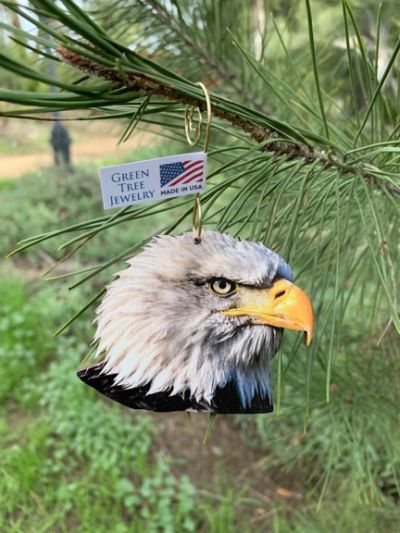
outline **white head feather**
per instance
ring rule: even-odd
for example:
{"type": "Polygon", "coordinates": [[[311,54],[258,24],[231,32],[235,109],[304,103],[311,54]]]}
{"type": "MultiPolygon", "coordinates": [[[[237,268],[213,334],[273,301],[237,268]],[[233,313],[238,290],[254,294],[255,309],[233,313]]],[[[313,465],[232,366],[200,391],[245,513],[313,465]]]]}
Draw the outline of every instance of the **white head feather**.
{"type": "Polygon", "coordinates": [[[229,381],[235,381],[244,405],[248,404],[256,393],[269,394],[269,363],[280,343],[280,331],[268,326],[254,326],[244,317],[227,317],[218,312],[233,306],[235,298],[220,298],[208,288],[207,280],[221,277],[243,284],[268,288],[276,276],[291,279],[290,268],[281,257],[259,243],[238,240],[214,231],[204,231],[201,244],[194,244],[192,234],[188,233],[180,236],[160,236],[153,239],[142,252],[128,261],[129,267],[118,274],[118,278],[108,286],[106,295],[97,311],[97,330],[95,340],[99,342],[97,355],[105,354],[104,373],[116,374],[115,384],[128,388],[151,384],[148,394],[169,390],[174,394],[184,393],[188,388],[196,401],[211,401],[216,388],[225,386],[229,381]]]}

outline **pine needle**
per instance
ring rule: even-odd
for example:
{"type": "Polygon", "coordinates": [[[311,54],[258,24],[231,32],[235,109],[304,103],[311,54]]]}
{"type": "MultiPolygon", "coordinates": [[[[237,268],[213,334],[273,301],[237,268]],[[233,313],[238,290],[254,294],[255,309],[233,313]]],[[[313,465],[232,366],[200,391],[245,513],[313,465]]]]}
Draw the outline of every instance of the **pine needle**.
{"type": "Polygon", "coordinates": [[[209,416],[208,424],[206,430],[203,440],[203,446],[206,446],[208,439],[211,433],[211,431],[217,416],[215,413],[211,413],[209,416]]]}

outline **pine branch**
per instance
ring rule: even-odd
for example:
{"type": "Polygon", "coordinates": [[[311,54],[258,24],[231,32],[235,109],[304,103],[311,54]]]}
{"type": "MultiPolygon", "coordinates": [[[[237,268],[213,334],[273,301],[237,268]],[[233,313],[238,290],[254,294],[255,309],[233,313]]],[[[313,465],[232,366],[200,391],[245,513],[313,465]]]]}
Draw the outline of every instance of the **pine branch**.
{"type": "MultiPolygon", "coordinates": [[[[263,146],[261,150],[273,153],[278,156],[283,156],[288,159],[304,159],[305,163],[320,162],[324,168],[336,168],[343,173],[352,173],[360,175],[369,183],[382,187],[382,183],[375,178],[371,173],[362,168],[350,165],[333,154],[331,148],[326,152],[318,150],[309,144],[301,144],[296,142],[282,141],[278,132],[261,126],[249,119],[243,118],[232,112],[219,108],[219,104],[211,97],[213,114],[221,119],[227,120],[233,126],[248,134],[250,138],[263,146]]],[[[181,94],[176,88],[161,82],[154,80],[142,73],[129,71],[122,74],[116,69],[107,67],[65,48],[59,48],[59,54],[63,61],[88,74],[112,82],[118,88],[123,88],[139,92],[142,96],[157,96],[186,105],[198,107],[201,111],[205,111],[205,101],[181,94]]],[[[390,194],[400,194],[400,190],[394,184],[388,183],[384,185],[390,194]]]]}
{"type": "MultiPolygon", "coordinates": [[[[60,48],[59,53],[63,61],[89,74],[112,82],[117,87],[122,87],[139,92],[144,96],[159,96],[175,102],[198,107],[201,111],[205,111],[205,103],[201,100],[183,95],[175,88],[151,79],[142,73],[134,72],[126,72],[122,75],[118,70],[106,67],[65,48],[60,48]]],[[[312,146],[278,140],[273,140],[280,137],[276,131],[262,127],[250,120],[239,116],[233,113],[219,108],[217,103],[212,100],[213,114],[219,118],[227,120],[234,126],[245,132],[254,140],[259,143],[271,142],[261,149],[265,151],[273,152],[277,155],[281,155],[290,159],[295,158],[304,158],[308,163],[319,159],[324,165],[329,165],[329,160],[322,152],[316,151],[312,146]]]]}

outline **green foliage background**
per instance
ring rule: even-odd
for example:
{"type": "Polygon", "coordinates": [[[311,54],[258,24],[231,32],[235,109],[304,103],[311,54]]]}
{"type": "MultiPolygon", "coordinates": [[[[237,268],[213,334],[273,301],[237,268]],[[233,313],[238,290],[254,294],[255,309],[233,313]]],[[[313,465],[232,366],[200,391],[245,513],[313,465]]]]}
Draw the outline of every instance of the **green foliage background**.
{"type": "MultiPolygon", "coordinates": [[[[55,284],[28,299],[26,287],[7,273],[2,296],[0,399],[5,419],[0,435],[7,451],[0,466],[3,473],[2,527],[12,531],[68,529],[71,524],[79,530],[112,529],[116,531],[246,530],[303,531],[395,531],[400,490],[400,440],[397,410],[400,400],[398,331],[399,181],[399,26],[394,3],[334,2],[156,1],[88,3],[89,15],[72,2],[34,1],[27,9],[14,2],[1,0],[0,4],[39,27],[37,35],[5,20],[1,23],[6,46],[0,53],[0,66],[9,78],[0,90],[3,116],[35,118],[62,109],[86,120],[120,119],[122,143],[138,125],[182,142],[184,103],[194,100],[203,106],[204,96],[194,82],[201,79],[209,86],[214,114],[211,140],[209,185],[202,199],[206,225],[266,243],[291,263],[298,281],[313,297],[318,316],[317,335],[310,351],[300,347],[300,338],[289,332],[274,365],[276,417],[246,417],[234,421],[245,442],[266,454],[261,469],[285,468],[299,477],[304,500],[293,508],[273,502],[266,519],[247,523],[242,515],[265,503],[249,501],[247,492],[210,490],[217,499],[209,501],[189,479],[176,477],[168,459],[152,455],[153,429],[147,415],[126,416],[102,404],[70,378],[90,340],[89,320],[80,312],[128,258],[154,233],[187,230],[190,226],[191,197],[130,208],[107,215],[90,193],[95,169],[79,168],[74,175],[48,185],[52,169],[3,192],[0,215],[3,253],[21,239],[19,247],[26,261],[34,262],[39,250],[54,254],[61,244],[65,253],[90,236],[92,240],[75,255],[76,269],[55,280],[55,284]],[[160,87],[169,86],[175,98],[164,98],[161,90],[148,94],[135,80],[138,73],[160,87]],[[56,342],[48,334],[70,317],[76,318],[69,337],[56,342]],[[62,45],[75,54],[75,65],[63,65],[56,50],[62,45]],[[47,79],[45,57],[57,61],[58,81],[47,79]],[[100,77],[80,68],[76,57],[97,64],[100,77]],[[242,131],[240,120],[261,130],[261,141],[242,131]],[[9,412],[28,413],[13,434],[9,412]],[[46,92],[48,83],[58,84],[56,93],[46,92]],[[42,28],[38,14],[52,22],[42,28]],[[29,414],[39,418],[36,424],[29,423],[29,414]],[[39,237],[27,238],[26,227],[39,237]],[[107,68],[114,81],[102,75],[107,68]],[[66,297],[67,285],[76,288],[66,297]],[[86,465],[84,476],[76,475],[86,465]]],[[[162,145],[170,153],[183,149],[183,145],[162,145]]],[[[139,160],[155,155],[150,151],[131,156],[139,160]]]]}

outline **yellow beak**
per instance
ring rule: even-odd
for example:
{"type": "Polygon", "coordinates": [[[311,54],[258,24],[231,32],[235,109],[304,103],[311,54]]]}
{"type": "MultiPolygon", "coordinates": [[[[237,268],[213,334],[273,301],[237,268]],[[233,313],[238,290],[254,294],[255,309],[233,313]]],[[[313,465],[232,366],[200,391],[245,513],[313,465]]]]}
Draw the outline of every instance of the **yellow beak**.
{"type": "Polygon", "coordinates": [[[273,283],[272,287],[268,289],[260,289],[240,286],[239,291],[239,307],[221,312],[226,316],[244,316],[255,317],[253,323],[273,326],[277,327],[303,331],[305,332],[305,344],[310,345],[314,334],[314,314],[312,304],[307,294],[292,283],[283,279],[279,279],[273,283]]]}

